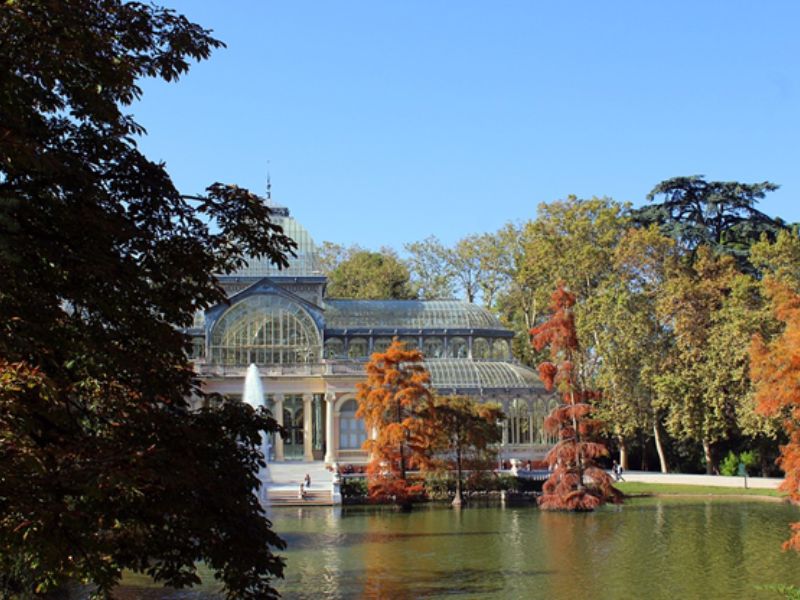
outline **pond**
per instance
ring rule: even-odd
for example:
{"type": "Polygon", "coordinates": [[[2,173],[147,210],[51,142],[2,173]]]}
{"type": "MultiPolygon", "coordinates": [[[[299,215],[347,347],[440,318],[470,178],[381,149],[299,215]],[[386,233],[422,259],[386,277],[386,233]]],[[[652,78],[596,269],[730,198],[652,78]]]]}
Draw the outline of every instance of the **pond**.
{"type": "MultiPolygon", "coordinates": [[[[484,506],[455,511],[441,506],[420,507],[409,513],[373,508],[282,508],[271,511],[274,527],[288,541],[286,579],[277,584],[286,599],[355,598],[522,598],[556,600],[645,598],[652,600],[683,598],[729,599],[738,598],[780,598],[775,593],[756,589],[758,585],[778,583],[800,584],[800,556],[782,552],[779,546],[788,533],[788,522],[800,519],[797,508],[781,504],[733,499],[643,499],[585,514],[544,513],[531,506],[510,507],[484,506]]],[[[119,591],[119,598],[163,600],[218,598],[211,586],[191,591],[167,591],[147,586],[143,578],[131,576],[119,591]]]]}

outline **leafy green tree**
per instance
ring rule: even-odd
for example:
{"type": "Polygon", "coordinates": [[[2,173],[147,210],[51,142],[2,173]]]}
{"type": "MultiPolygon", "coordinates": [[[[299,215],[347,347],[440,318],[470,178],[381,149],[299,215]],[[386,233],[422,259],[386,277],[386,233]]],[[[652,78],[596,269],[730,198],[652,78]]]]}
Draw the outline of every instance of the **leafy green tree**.
{"type": "MultiPolygon", "coordinates": [[[[627,206],[606,198],[584,200],[571,195],[565,200],[539,205],[536,219],[519,226],[510,224],[501,229],[494,244],[507,249],[506,259],[495,262],[504,282],[496,297],[496,309],[517,334],[514,345],[516,356],[527,364],[535,365],[542,360],[543,356],[535,356],[528,339],[528,331],[540,321],[549,303],[549,292],[560,282],[576,294],[580,301],[576,307],[576,317],[579,333],[583,339],[590,339],[593,335],[584,329],[585,300],[591,296],[612,270],[614,249],[628,227],[627,206]]],[[[583,355],[586,361],[581,368],[593,369],[592,355],[587,344],[583,355]]]]}
{"type": "Polygon", "coordinates": [[[780,230],[773,241],[766,235],[752,246],[750,258],[762,277],[770,276],[774,280],[788,286],[794,290],[800,292],[800,226],[796,225],[789,229],[780,230]]]}
{"type": "Polygon", "coordinates": [[[660,321],[656,309],[656,302],[668,268],[678,259],[674,242],[653,227],[646,229],[629,229],[614,250],[613,270],[595,294],[587,300],[586,322],[593,335],[593,348],[599,357],[596,383],[603,392],[595,403],[595,413],[618,443],[622,468],[628,469],[628,443],[633,439],[645,440],[652,433],[663,472],[667,472],[668,464],[663,441],[662,414],[654,405],[654,379],[669,356],[672,344],[668,324],[660,321]]]}
{"type": "Polygon", "coordinates": [[[496,455],[497,447],[502,438],[502,433],[497,423],[504,418],[500,405],[490,403],[482,403],[465,396],[435,397],[425,417],[429,422],[429,427],[438,434],[435,444],[435,450],[451,458],[456,468],[456,492],[452,504],[460,507],[463,503],[463,467],[466,461],[474,468],[490,464],[496,455]]]}
{"type": "Polygon", "coordinates": [[[658,308],[661,318],[670,323],[675,339],[675,352],[656,378],[657,403],[666,413],[667,427],[675,437],[701,443],[708,473],[712,473],[718,462],[713,448],[716,443],[738,433],[737,413],[741,412],[741,402],[751,391],[747,370],[748,361],[746,340],[758,331],[760,301],[755,282],[747,275],[739,273],[731,256],[714,256],[710,248],[702,246],[697,250],[695,263],[682,265],[665,280],[658,308]]]}
{"type": "Polygon", "coordinates": [[[323,241],[321,245],[317,248],[318,260],[322,273],[327,276],[355,252],[364,250],[356,245],[347,247],[328,241],[323,241]]]}
{"type": "Polygon", "coordinates": [[[195,312],[226,299],[213,273],[232,273],[250,254],[283,265],[294,245],[270,219],[270,211],[259,198],[233,185],[212,184],[204,195],[188,198],[178,193],[163,165],[149,161],[134,141],[143,131],[126,109],[141,96],[139,79],[154,76],[172,82],[221,44],[202,28],[170,10],[121,0],[5,1],[0,12],[0,392],[0,596],[44,594],[69,580],[96,584],[96,596],[107,598],[125,569],[145,573],[171,586],[184,587],[198,582],[196,563],[202,560],[215,571],[229,598],[273,598],[272,577],[282,575],[283,562],[272,550],[284,547],[255,498],[261,432],[275,430],[276,422],[240,403],[210,403],[211,407],[192,412],[187,398],[204,395],[187,357],[191,344],[181,329],[191,326],[195,312]]]}
{"type": "Polygon", "coordinates": [[[412,299],[417,295],[411,284],[409,269],[392,251],[384,248],[381,252],[373,252],[365,250],[357,250],[339,264],[329,275],[327,292],[329,297],[360,299],[412,299]]]}
{"type": "Polygon", "coordinates": [[[436,236],[430,236],[421,241],[405,244],[404,248],[409,256],[408,263],[412,276],[413,283],[419,291],[419,297],[426,300],[437,299],[449,299],[455,297],[455,286],[453,269],[449,258],[450,252],[439,240],[436,236]]]}
{"type": "Polygon", "coordinates": [[[476,303],[480,289],[481,263],[481,255],[478,243],[479,235],[470,235],[458,241],[450,253],[450,267],[459,288],[463,295],[463,299],[470,303],[476,303]]]}
{"type": "Polygon", "coordinates": [[[693,255],[700,245],[709,246],[715,253],[733,255],[741,268],[749,268],[749,248],[765,234],[772,240],[785,225],[782,220],[771,218],[755,208],[756,203],[765,197],[766,193],[778,189],[777,185],[767,181],[751,184],[732,182],[705,181],[702,175],[670,178],[658,184],[647,196],[650,203],[662,196],[662,202],[643,207],[631,213],[635,223],[646,226],[656,223],[664,233],[677,241],[693,255]]]}

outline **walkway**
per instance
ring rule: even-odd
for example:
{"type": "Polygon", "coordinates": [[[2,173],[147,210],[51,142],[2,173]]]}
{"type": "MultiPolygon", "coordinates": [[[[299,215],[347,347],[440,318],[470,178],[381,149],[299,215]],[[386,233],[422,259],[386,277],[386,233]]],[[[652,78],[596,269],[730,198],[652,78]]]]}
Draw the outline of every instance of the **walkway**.
{"type": "Polygon", "coordinates": [[[784,479],[774,478],[747,477],[745,486],[745,478],[737,476],[723,476],[688,474],[680,474],[637,471],[627,471],[622,474],[626,482],[631,482],[708,486],[759,489],[776,489],[784,479]]]}

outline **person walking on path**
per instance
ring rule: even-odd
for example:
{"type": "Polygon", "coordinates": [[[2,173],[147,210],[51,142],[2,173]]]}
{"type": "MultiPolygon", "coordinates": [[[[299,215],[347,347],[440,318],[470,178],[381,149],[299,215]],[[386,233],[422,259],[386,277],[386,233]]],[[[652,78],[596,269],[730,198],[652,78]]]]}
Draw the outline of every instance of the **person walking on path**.
{"type": "Polygon", "coordinates": [[[305,486],[307,489],[310,488],[311,484],[311,479],[309,474],[307,473],[306,472],[304,479],[305,486]]]}
{"type": "Polygon", "coordinates": [[[625,481],[622,475],[623,471],[622,466],[615,461],[613,461],[612,470],[615,480],[614,482],[625,481]]]}

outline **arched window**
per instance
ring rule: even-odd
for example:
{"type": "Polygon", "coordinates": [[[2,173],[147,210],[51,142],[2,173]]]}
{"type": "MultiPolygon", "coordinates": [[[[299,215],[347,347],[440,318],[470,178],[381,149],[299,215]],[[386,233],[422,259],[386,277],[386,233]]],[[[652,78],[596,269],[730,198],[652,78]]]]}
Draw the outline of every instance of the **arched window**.
{"type": "Polygon", "coordinates": [[[344,358],[344,342],[339,338],[330,338],[325,341],[325,358],[330,359],[344,358]]]}
{"type": "Polygon", "coordinates": [[[468,347],[467,340],[462,337],[454,337],[449,340],[448,347],[448,356],[452,358],[468,358],[468,347]]]}
{"type": "Polygon", "coordinates": [[[442,338],[434,337],[426,337],[423,341],[423,346],[422,351],[425,357],[429,359],[438,358],[442,358],[444,353],[444,346],[442,338]]]}
{"type": "Polygon", "coordinates": [[[363,338],[353,338],[349,340],[348,349],[348,357],[352,359],[359,359],[367,357],[369,348],[367,339],[363,338]]]}
{"type": "Polygon", "coordinates": [[[392,343],[392,339],[388,337],[378,337],[373,339],[373,352],[382,353],[386,351],[392,343]]]}
{"type": "Polygon", "coordinates": [[[360,449],[366,438],[366,430],[362,419],[356,418],[357,404],[355,400],[351,399],[346,401],[341,407],[339,415],[339,449],[360,449]]]}
{"type": "Polygon", "coordinates": [[[492,348],[492,358],[496,360],[506,360],[509,358],[508,343],[504,340],[498,339],[493,341],[492,348]]]}
{"type": "Polygon", "coordinates": [[[472,353],[474,359],[490,359],[490,349],[488,341],[484,338],[473,338],[472,353]]]}
{"type": "Polygon", "coordinates": [[[223,314],[212,331],[210,347],[210,361],[216,364],[243,366],[251,364],[282,364],[313,363],[319,361],[322,345],[319,330],[310,315],[298,305],[277,295],[265,294],[247,297],[234,305],[223,314]]]}
{"type": "Polygon", "coordinates": [[[419,341],[417,337],[407,336],[399,337],[399,341],[404,342],[406,350],[412,350],[418,348],[419,341]]]}
{"type": "Polygon", "coordinates": [[[509,444],[514,445],[531,445],[531,422],[530,413],[526,402],[521,399],[514,399],[510,405],[507,421],[507,439],[509,444]]]}

